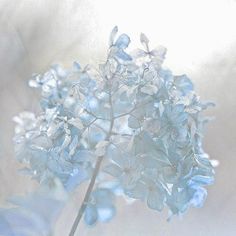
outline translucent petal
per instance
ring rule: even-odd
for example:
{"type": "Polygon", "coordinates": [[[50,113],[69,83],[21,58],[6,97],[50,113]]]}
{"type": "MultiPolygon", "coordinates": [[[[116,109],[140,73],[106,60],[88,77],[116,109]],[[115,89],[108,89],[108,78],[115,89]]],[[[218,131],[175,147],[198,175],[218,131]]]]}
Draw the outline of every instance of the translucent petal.
{"type": "Polygon", "coordinates": [[[75,169],[70,175],[70,176],[67,181],[65,185],[65,187],[67,191],[71,191],[75,189],[75,187],[76,187],[80,184],[89,177],[88,176],[88,175],[86,171],[82,168],[78,169],[75,169]]]}
{"type": "Polygon", "coordinates": [[[81,70],[81,66],[80,66],[79,62],[75,61],[73,64],[73,66],[76,71],[80,71],[81,70]]]}
{"type": "Polygon", "coordinates": [[[163,172],[163,176],[166,182],[168,183],[172,183],[176,182],[178,177],[178,173],[177,169],[171,166],[166,166],[168,167],[164,167],[162,171],[163,172]]]}
{"type": "Polygon", "coordinates": [[[115,55],[120,59],[124,61],[131,61],[132,59],[132,57],[128,54],[122,50],[118,50],[115,55]]]}
{"type": "Polygon", "coordinates": [[[144,200],[147,194],[147,186],[143,183],[139,181],[138,181],[133,188],[129,189],[128,189],[125,191],[126,195],[127,195],[132,198],[144,200]]]}
{"type": "Polygon", "coordinates": [[[68,123],[74,126],[80,130],[82,130],[84,126],[83,125],[82,121],[78,118],[73,118],[69,120],[68,119],[68,123]]]}
{"type": "Polygon", "coordinates": [[[88,150],[78,150],[74,155],[72,159],[75,162],[87,162],[92,160],[95,156],[93,152],[88,150]]]}
{"type": "Polygon", "coordinates": [[[110,35],[109,42],[109,47],[113,46],[114,42],[114,39],[118,31],[118,27],[116,25],[112,30],[110,35]]]}
{"type": "Polygon", "coordinates": [[[87,205],[84,215],[84,219],[87,225],[93,225],[97,222],[98,218],[98,214],[97,210],[95,206],[91,204],[87,205]]]}
{"type": "Polygon", "coordinates": [[[109,189],[103,188],[99,188],[93,191],[92,195],[95,199],[95,200],[97,207],[106,207],[112,205],[113,199],[113,194],[111,190],[109,189]]]}
{"type": "Polygon", "coordinates": [[[70,149],[69,154],[70,155],[74,155],[75,152],[78,145],[78,136],[75,136],[72,140],[72,141],[69,146],[69,151],[70,149]]]}
{"type": "Polygon", "coordinates": [[[115,43],[115,46],[121,49],[123,49],[127,48],[130,42],[130,40],[129,36],[125,34],[121,34],[118,38],[115,43]]]}
{"type": "Polygon", "coordinates": [[[97,209],[98,213],[99,221],[103,222],[107,222],[111,220],[114,216],[116,212],[115,207],[113,206],[109,207],[103,208],[98,207],[97,209]]]}
{"type": "Polygon", "coordinates": [[[140,36],[140,42],[144,45],[146,50],[148,49],[149,40],[145,34],[143,33],[141,33],[140,36]]]}
{"type": "Polygon", "coordinates": [[[198,188],[197,188],[195,193],[194,193],[193,197],[190,202],[193,206],[198,208],[202,207],[205,201],[207,196],[207,192],[206,189],[200,187],[198,188]]]}
{"type": "Polygon", "coordinates": [[[149,208],[160,211],[163,209],[164,205],[163,200],[164,202],[164,194],[159,191],[157,190],[159,189],[151,189],[153,190],[149,191],[147,198],[147,204],[149,208]]]}
{"type": "Polygon", "coordinates": [[[133,129],[137,129],[140,128],[141,125],[139,120],[135,117],[133,116],[129,116],[128,121],[128,126],[133,129]]]}
{"type": "Polygon", "coordinates": [[[123,189],[128,189],[133,188],[136,184],[138,180],[140,177],[140,171],[137,169],[129,168],[131,169],[126,168],[128,169],[124,169],[123,175],[120,177],[122,185],[125,188],[123,189]]]}
{"type": "Polygon", "coordinates": [[[63,142],[60,148],[62,150],[68,146],[70,144],[71,140],[71,135],[65,134],[65,137],[63,142]]]}
{"type": "Polygon", "coordinates": [[[56,138],[56,137],[59,132],[60,128],[64,127],[63,126],[63,122],[55,123],[53,122],[49,127],[47,131],[47,135],[51,138],[52,136],[52,138],[56,138]]]}
{"type": "Polygon", "coordinates": [[[105,172],[115,177],[119,177],[122,173],[122,172],[121,168],[116,165],[112,164],[110,164],[106,166],[103,170],[105,172]]]}
{"type": "Polygon", "coordinates": [[[160,57],[160,59],[164,60],[165,58],[165,57],[167,50],[165,47],[161,46],[159,46],[159,47],[155,49],[150,52],[152,56],[156,57],[160,57]]]}
{"type": "Polygon", "coordinates": [[[213,184],[214,180],[214,178],[215,177],[211,176],[196,175],[191,178],[191,182],[197,183],[203,185],[209,185],[213,184]]]}
{"type": "Polygon", "coordinates": [[[142,92],[149,95],[154,95],[158,90],[156,86],[154,85],[145,85],[145,86],[141,88],[141,92],[142,92]]]}
{"type": "Polygon", "coordinates": [[[132,57],[137,58],[144,57],[148,55],[144,50],[140,49],[137,49],[135,50],[131,53],[132,57]]]}
{"type": "Polygon", "coordinates": [[[189,92],[193,90],[193,84],[190,80],[186,75],[183,75],[179,76],[175,76],[175,80],[174,82],[177,87],[183,94],[187,94],[189,92]]]}

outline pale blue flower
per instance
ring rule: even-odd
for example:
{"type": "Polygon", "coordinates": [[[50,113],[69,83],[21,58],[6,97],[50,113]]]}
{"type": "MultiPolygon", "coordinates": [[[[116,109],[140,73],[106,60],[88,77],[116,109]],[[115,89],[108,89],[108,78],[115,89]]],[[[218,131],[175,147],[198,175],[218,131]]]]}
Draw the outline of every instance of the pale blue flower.
{"type": "MultiPolygon", "coordinates": [[[[141,34],[140,41],[144,48],[136,50],[132,55],[127,50],[131,39],[125,34],[117,35],[119,27],[114,27],[110,35],[108,55],[105,61],[97,67],[88,65],[82,68],[80,64],[75,62],[72,69],[67,70],[58,65],[52,66],[47,72],[33,76],[29,83],[31,87],[37,88],[41,93],[41,110],[38,115],[25,112],[14,118],[16,125],[14,141],[17,159],[27,166],[21,172],[29,175],[43,186],[50,186],[53,179],[58,179],[67,192],[73,192],[83,181],[90,180],[96,166],[97,157],[102,158],[102,164],[95,182],[95,188],[86,204],[84,220],[89,225],[93,225],[98,221],[107,222],[115,215],[114,196],[124,196],[144,201],[149,208],[161,211],[166,205],[170,210],[172,215],[184,213],[190,206],[201,207],[208,193],[204,187],[214,182],[214,169],[203,148],[203,133],[205,124],[210,120],[202,115],[202,111],[208,108],[212,103],[201,101],[195,92],[192,81],[185,75],[176,76],[169,70],[162,67],[167,50],[163,47],[149,49],[149,40],[146,35],[141,34]],[[104,187],[107,182],[117,183],[112,187],[104,187]]],[[[37,216],[28,219],[21,210],[14,213],[7,210],[0,214],[2,231],[8,236],[11,232],[12,228],[8,226],[9,221],[5,217],[6,213],[22,222],[22,227],[31,223],[30,234],[35,228],[35,235],[47,226],[38,223],[38,209],[32,208],[37,216]]]]}

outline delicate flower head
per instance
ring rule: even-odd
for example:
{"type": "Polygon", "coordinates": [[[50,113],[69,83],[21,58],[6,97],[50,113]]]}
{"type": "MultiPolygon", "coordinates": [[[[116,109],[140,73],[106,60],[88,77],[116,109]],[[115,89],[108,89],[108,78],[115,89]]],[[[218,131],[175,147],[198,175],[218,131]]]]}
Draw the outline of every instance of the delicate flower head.
{"type": "Polygon", "coordinates": [[[95,168],[97,159],[102,157],[102,164],[95,183],[96,187],[87,203],[85,215],[85,223],[92,225],[99,221],[106,221],[113,217],[115,212],[113,197],[120,190],[129,197],[145,201],[148,207],[160,211],[167,206],[173,214],[179,214],[185,212],[190,206],[201,207],[206,195],[205,186],[214,183],[214,169],[202,146],[203,128],[208,119],[204,118],[201,112],[213,103],[203,103],[195,93],[193,83],[186,75],[173,75],[171,71],[162,67],[166,54],[166,49],[162,47],[150,49],[147,35],[141,34],[140,40],[144,48],[131,53],[126,52],[131,40],[126,33],[116,37],[119,28],[115,27],[110,35],[108,55],[107,59],[97,68],[90,66],[83,68],[76,62],[71,70],[67,70],[58,65],[53,65],[48,72],[40,75],[34,75],[29,84],[41,91],[41,111],[38,116],[30,113],[24,113],[14,119],[17,124],[15,139],[16,154],[19,160],[28,164],[27,173],[42,184],[48,184],[51,178],[58,178],[67,191],[72,191],[82,182],[90,179],[95,168]],[[100,187],[104,182],[116,181],[116,186],[100,187]]]}

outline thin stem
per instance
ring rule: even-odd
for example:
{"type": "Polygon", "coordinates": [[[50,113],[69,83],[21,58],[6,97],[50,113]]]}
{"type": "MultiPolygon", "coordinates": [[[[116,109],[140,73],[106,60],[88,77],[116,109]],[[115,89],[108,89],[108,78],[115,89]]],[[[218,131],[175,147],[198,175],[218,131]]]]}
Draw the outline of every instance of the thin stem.
{"type": "Polygon", "coordinates": [[[116,132],[112,132],[111,135],[115,135],[128,136],[132,137],[132,135],[131,134],[121,133],[116,132]]]}
{"type": "Polygon", "coordinates": [[[99,156],[97,160],[93,174],[93,175],[90,182],[87,190],[82,204],[79,210],[77,215],[70,232],[69,236],[74,236],[76,230],[80,221],[87,206],[87,202],[89,201],[90,195],[93,189],[95,182],[97,176],[103,159],[103,156],[99,156]]]}
{"type": "Polygon", "coordinates": [[[99,117],[98,117],[93,113],[86,109],[84,109],[84,111],[95,118],[100,120],[104,120],[108,121],[110,120],[105,118],[99,117]]]}
{"type": "Polygon", "coordinates": [[[116,119],[129,115],[134,111],[136,110],[136,104],[131,110],[125,113],[123,113],[114,117],[116,119]]]}
{"type": "MultiPolygon", "coordinates": [[[[87,205],[88,202],[94,186],[95,184],[96,178],[99,172],[100,168],[103,158],[103,156],[99,156],[96,162],[96,163],[92,177],[87,190],[81,206],[79,210],[75,220],[72,226],[69,236],[74,236],[75,233],[81,219],[86,209],[87,205]]],[[[106,139],[107,140],[109,141],[110,137],[112,134],[114,123],[114,117],[113,106],[111,92],[110,90],[109,97],[109,103],[111,108],[110,117],[110,125],[108,133],[106,139]]],[[[96,118],[95,120],[99,119],[98,117],[94,117],[96,118]]]]}
{"type": "Polygon", "coordinates": [[[114,113],[113,108],[112,97],[111,92],[110,90],[109,97],[110,111],[110,120],[111,118],[110,127],[108,132],[108,136],[110,139],[110,135],[111,135],[114,123],[114,113]]]}

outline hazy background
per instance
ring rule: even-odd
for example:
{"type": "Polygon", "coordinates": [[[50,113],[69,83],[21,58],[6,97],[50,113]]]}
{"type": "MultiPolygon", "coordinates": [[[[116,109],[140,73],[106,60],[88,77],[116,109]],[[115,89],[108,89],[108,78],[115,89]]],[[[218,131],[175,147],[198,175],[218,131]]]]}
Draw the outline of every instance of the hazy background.
{"type": "MultiPolygon", "coordinates": [[[[123,200],[118,200],[118,214],[109,224],[99,224],[94,228],[85,228],[81,223],[78,235],[83,236],[101,235],[106,236],[202,236],[236,236],[236,120],[236,1],[230,0],[145,0],[136,1],[126,0],[115,1],[111,0],[14,0],[0,0],[0,205],[5,205],[4,199],[13,194],[23,194],[34,189],[35,185],[28,177],[20,176],[17,172],[18,164],[14,159],[12,140],[14,128],[12,117],[22,110],[28,110],[37,111],[37,94],[27,86],[27,82],[33,72],[44,72],[52,63],[60,62],[67,67],[71,65],[74,60],[79,60],[82,64],[100,62],[105,58],[107,42],[110,31],[115,25],[119,26],[120,31],[128,33],[133,41],[133,47],[138,46],[139,32],[145,32],[150,39],[154,47],[160,44],[169,48],[165,65],[170,68],[177,74],[187,73],[192,79],[200,96],[204,99],[216,101],[217,107],[211,110],[210,114],[215,116],[216,120],[209,125],[205,140],[205,148],[212,158],[220,161],[220,165],[216,171],[216,184],[209,187],[209,196],[203,209],[191,209],[182,220],[176,218],[170,223],[166,222],[167,212],[160,213],[146,209],[145,205],[137,201],[132,205],[127,206],[123,200]]],[[[55,236],[66,236],[79,206],[79,200],[76,194],[57,223],[55,236]]]]}

